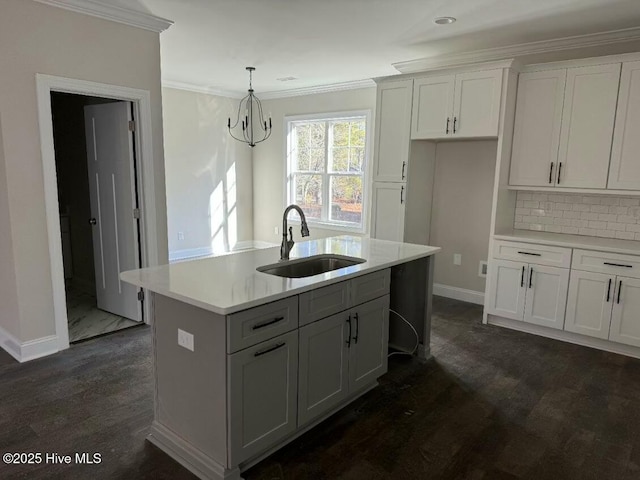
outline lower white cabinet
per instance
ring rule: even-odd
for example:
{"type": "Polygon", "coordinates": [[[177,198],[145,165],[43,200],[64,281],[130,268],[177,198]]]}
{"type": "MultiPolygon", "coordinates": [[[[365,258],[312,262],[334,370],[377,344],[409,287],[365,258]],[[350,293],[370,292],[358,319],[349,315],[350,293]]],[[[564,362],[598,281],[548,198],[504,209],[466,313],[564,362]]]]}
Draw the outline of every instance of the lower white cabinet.
{"type": "Polygon", "coordinates": [[[608,339],[615,286],[615,276],[592,272],[573,270],[571,276],[565,325],[564,330],[603,339],[608,339]]]}
{"type": "Polygon", "coordinates": [[[565,330],[629,345],[640,347],[640,279],[577,270],[572,272],[570,286],[565,330]]]}
{"type": "Polygon", "coordinates": [[[387,352],[388,336],[389,294],[340,313],[299,328],[300,357],[299,370],[298,424],[303,425],[329,411],[349,395],[363,387],[368,386],[387,371],[387,352]]]}
{"type": "Polygon", "coordinates": [[[378,239],[403,242],[404,238],[406,183],[374,182],[372,192],[372,207],[371,230],[371,237],[378,239]]]}
{"type": "Polygon", "coordinates": [[[640,347],[640,280],[635,278],[617,277],[616,282],[617,289],[613,307],[609,339],[617,342],[640,347]]]}
{"type": "Polygon", "coordinates": [[[228,356],[229,400],[229,425],[233,426],[229,432],[230,449],[229,454],[231,464],[236,465],[267,448],[297,429],[298,359],[298,331],[295,330],[228,356]]]}
{"type": "Polygon", "coordinates": [[[489,295],[487,307],[489,313],[503,317],[557,329],[563,329],[568,286],[569,282],[569,269],[501,260],[494,260],[491,267],[489,295]]]}

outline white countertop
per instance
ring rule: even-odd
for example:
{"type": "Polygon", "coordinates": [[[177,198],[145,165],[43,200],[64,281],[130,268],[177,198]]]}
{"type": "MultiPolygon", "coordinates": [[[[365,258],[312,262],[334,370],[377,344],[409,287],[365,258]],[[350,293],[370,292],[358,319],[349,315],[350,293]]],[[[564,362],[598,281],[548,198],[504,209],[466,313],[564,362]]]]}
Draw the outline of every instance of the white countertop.
{"type": "Polygon", "coordinates": [[[527,242],[531,243],[589,250],[598,250],[621,254],[640,255],[640,241],[625,240],[575,235],[514,229],[514,230],[502,232],[494,235],[494,239],[501,240],[527,242]]]}
{"type": "Polygon", "coordinates": [[[277,263],[280,255],[280,247],[255,250],[143,269],[123,272],[120,277],[124,281],[174,299],[211,311],[225,315],[375,271],[435,254],[442,249],[435,247],[386,241],[360,237],[340,236],[331,238],[296,243],[290,255],[291,260],[326,253],[331,253],[366,259],[364,263],[305,278],[284,278],[256,271],[257,267],[277,263]]]}

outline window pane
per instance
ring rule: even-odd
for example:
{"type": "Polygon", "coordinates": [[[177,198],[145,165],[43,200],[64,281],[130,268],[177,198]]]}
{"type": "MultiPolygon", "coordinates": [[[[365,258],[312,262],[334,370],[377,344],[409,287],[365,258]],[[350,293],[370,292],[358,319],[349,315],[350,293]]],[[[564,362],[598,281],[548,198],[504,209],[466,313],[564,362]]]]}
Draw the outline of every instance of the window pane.
{"type": "Polygon", "coordinates": [[[316,148],[320,148],[324,149],[325,135],[325,122],[314,122],[312,123],[308,123],[309,135],[309,147],[316,148]]]}
{"type": "Polygon", "coordinates": [[[349,172],[349,149],[344,147],[339,147],[337,148],[333,148],[332,151],[330,171],[335,172],[349,172]]]}
{"type": "Polygon", "coordinates": [[[353,148],[353,146],[364,147],[365,143],[366,136],[365,121],[361,120],[359,121],[351,122],[350,137],[350,144],[353,148]]]}
{"type": "Polygon", "coordinates": [[[325,164],[325,151],[324,147],[322,148],[314,148],[310,149],[309,154],[309,166],[308,170],[316,172],[323,172],[325,164]]]}
{"type": "Polygon", "coordinates": [[[331,206],[329,215],[331,220],[343,222],[347,222],[359,225],[362,225],[362,194],[363,190],[362,185],[362,177],[358,176],[331,176],[330,194],[331,196],[331,206]]]}
{"type": "Polygon", "coordinates": [[[364,147],[352,147],[350,150],[349,172],[362,172],[364,165],[364,147]]]}
{"type": "Polygon", "coordinates": [[[305,171],[309,170],[309,153],[308,149],[304,148],[298,148],[291,153],[294,155],[294,170],[299,171],[305,171]]]}
{"type": "MultiPolygon", "coordinates": [[[[322,211],[322,177],[319,175],[310,175],[296,174],[294,177],[295,199],[295,203],[302,208],[307,218],[312,219],[321,219],[322,211]]],[[[298,214],[292,215],[292,218],[296,218],[298,214]]]]}

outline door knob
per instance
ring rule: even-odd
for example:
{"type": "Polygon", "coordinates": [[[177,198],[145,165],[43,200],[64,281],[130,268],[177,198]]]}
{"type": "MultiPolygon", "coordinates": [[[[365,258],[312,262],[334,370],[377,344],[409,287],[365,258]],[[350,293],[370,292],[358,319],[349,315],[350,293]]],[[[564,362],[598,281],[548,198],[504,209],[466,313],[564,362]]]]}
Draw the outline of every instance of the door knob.
{"type": "Polygon", "coordinates": [[[88,222],[92,225],[96,225],[97,222],[95,218],[90,218],[88,222]]]}

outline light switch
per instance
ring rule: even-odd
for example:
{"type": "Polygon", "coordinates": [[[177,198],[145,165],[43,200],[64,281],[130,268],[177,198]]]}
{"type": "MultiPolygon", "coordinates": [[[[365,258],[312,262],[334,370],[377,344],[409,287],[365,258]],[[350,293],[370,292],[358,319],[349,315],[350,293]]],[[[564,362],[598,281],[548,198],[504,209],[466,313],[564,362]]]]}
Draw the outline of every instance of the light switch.
{"type": "Polygon", "coordinates": [[[178,344],[183,347],[191,351],[194,351],[194,336],[190,333],[180,329],[178,329],[178,344]]]}
{"type": "Polygon", "coordinates": [[[456,265],[460,266],[462,261],[462,258],[461,254],[454,254],[453,258],[453,262],[455,266],[456,265]]]}

